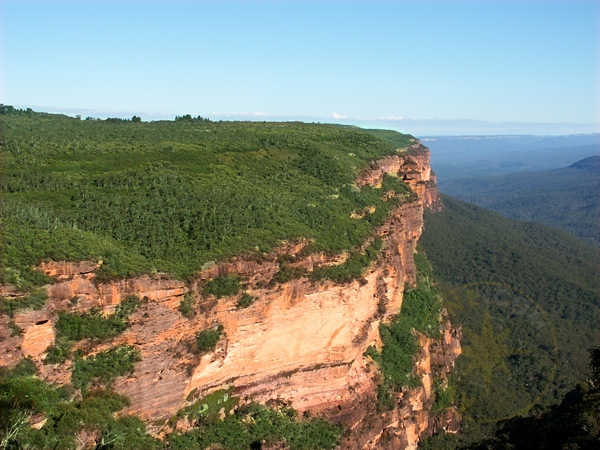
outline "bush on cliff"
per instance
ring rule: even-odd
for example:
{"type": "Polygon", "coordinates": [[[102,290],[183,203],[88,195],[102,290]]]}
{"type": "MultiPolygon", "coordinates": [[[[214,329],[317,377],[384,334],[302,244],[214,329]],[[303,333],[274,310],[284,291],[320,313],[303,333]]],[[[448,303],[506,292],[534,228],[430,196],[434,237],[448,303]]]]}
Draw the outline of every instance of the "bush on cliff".
{"type": "Polygon", "coordinates": [[[206,282],[203,287],[203,292],[209,295],[212,295],[218,298],[232,296],[238,293],[241,287],[239,277],[231,275],[226,276],[218,277],[212,280],[206,282]]]}
{"type": "Polygon", "coordinates": [[[59,311],[59,318],[55,326],[56,332],[55,344],[49,347],[44,362],[48,364],[53,364],[62,362],[71,355],[71,347],[78,341],[85,339],[91,339],[95,341],[103,341],[114,337],[123,332],[128,326],[128,316],[139,307],[140,301],[138,297],[132,295],[125,298],[117,307],[113,314],[106,316],[98,309],[93,309],[86,313],[80,314],[73,314],[63,311],[59,311]]]}
{"type": "Polygon", "coordinates": [[[100,385],[109,385],[112,380],[117,376],[125,375],[133,372],[134,363],[141,360],[139,351],[133,347],[123,345],[108,350],[85,358],[80,356],[76,355],[74,363],[74,367],[72,375],[72,382],[74,386],[86,392],[89,385],[93,382],[100,385]]]}
{"type": "Polygon", "coordinates": [[[257,298],[253,296],[245,292],[244,292],[236,304],[236,307],[241,309],[246,308],[252,305],[256,299],[257,298]]]}
{"type": "Polygon", "coordinates": [[[41,310],[46,303],[48,297],[45,291],[41,290],[35,290],[29,294],[23,297],[9,298],[0,297],[0,313],[8,315],[9,317],[13,317],[15,312],[19,310],[26,309],[41,310]]]}
{"type": "Polygon", "coordinates": [[[221,336],[223,332],[223,326],[218,324],[218,327],[213,329],[204,330],[196,335],[196,342],[199,352],[206,352],[210,351],[214,349],[221,336]]]}
{"type": "Polygon", "coordinates": [[[406,286],[401,311],[393,317],[391,321],[380,325],[380,334],[383,345],[381,352],[370,346],[366,354],[370,356],[379,364],[382,374],[378,390],[378,400],[380,409],[391,409],[394,405],[394,392],[398,392],[404,387],[415,387],[419,385],[419,381],[414,372],[414,359],[419,349],[415,331],[429,337],[436,338],[441,338],[441,331],[442,308],[439,296],[431,280],[429,264],[422,253],[416,253],[415,258],[417,265],[417,289],[406,286]]]}
{"type": "Polygon", "coordinates": [[[335,448],[339,441],[343,430],[341,425],[334,425],[320,417],[309,419],[299,419],[295,410],[288,407],[271,408],[258,404],[253,403],[234,409],[233,414],[227,414],[224,419],[206,421],[200,420],[195,423],[194,429],[185,433],[175,432],[170,435],[168,440],[170,448],[174,450],[187,450],[217,446],[221,446],[229,450],[244,450],[266,446],[280,446],[294,450],[308,450],[331,449],[335,448]]]}
{"type": "Polygon", "coordinates": [[[317,280],[330,279],[339,283],[343,283],[362,278],[365,270],[375,261],[383,244],[382,238],[376,237],[373,241],[363,252],[358,251],[350,255],[346,261],[342,265],[324,266],[315,269],[310,275],[310,279],[317,280]]]}

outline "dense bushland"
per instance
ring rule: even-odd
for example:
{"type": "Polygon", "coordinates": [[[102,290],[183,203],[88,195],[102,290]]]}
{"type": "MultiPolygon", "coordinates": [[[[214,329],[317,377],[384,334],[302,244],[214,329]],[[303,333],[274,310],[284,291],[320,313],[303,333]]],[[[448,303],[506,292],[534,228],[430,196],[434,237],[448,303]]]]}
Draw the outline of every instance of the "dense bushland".
{"type": "Polygon", "coordinates": [[[343,430],[342,425],[333,425],[321,417],[317,417],[300,419],[294,409],[284,405],[269,407],[254,403],[240,406],[237,398],[232,395],[231,389],[217,391],[195,402],[190,406],[179,411],[174,419],[184,418],[193,424],[193,429],[186,432],[173,432],[168,438],[169,448],[179,450],[206,448],[217,445],[230,450],[242,450],[267,447],[280,443],[293,450],[335,449],[343,430]]]}
{"type": "Polygon", "coordinates": [[[508,219],[482,208],[444,196],[445,209],[439,213],[425,215],[425,230],[420,243],[432,265],[434,273],[444,295],[444,302],[454,326],[462,326],[464,354],[457,359],[457,381],[455,398],[463,416],[460,440],[456,437],[439,437],[441,448],[467,447],[484,439],[491,439],[503,427],[498,424],[515,417],[537,416],[551,406],[562,402],[564,397],[575,385],[589,376],[587,348],[597,347],[600,324],[600,251],[565,232],[542,225],[508,219]]]}
{"type": "Polygon", "coordinates": [[[2,175],[1,179],[3,220],[0,281],[29,291],[49,280],[31,268],[43,260],[102,260],[98,280],[127,277],[159,270],[184,278],[198,271],[204,264],[244,252],[267,251],[282,242],[306,237],[312,241],[311,251],[342,252],[358,248],[393,207],[411,195],[403,182],[388,176],[384,186],[400,195],[384,200],[382,189],[358,188],[352,183],[360,170],[373,160],[396,153],[414,141],[410,136],[390,131],[384,141],[368,131],[346,126],[294,123],[212,122],[202,119],[154,122],[79,120],[64,116],[12,110],[4,106],[0,112],[2,135],[2,175]],[[360,219],[351,217],[353,211],[374,210],[360,219]]]}

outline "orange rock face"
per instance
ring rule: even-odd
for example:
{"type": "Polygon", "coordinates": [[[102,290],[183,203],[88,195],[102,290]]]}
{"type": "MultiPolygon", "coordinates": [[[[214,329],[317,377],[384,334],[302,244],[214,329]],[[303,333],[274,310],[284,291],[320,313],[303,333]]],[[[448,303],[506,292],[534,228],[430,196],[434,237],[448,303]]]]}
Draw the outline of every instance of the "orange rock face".
{"type": "Polygon", "coordinates": [[[366,185],[377,186],[381,186],[385,174],[388,174],[400,176],[411,188],[418,196],[424,206],[435,211],[440,211],[443,205],[435,184],[436,179],[435,175],[430,166],[430,151],[419,142],[411,146],[414,154],[406,155],[397,155],[384,158],[373,163],[370,168],[363,173],[356,182],[359,187],[366,185]]]}
{"type": "MultiPolygon", "coordinates": [[[[424,147],[419,155],[389,157],[375,163],[357,181],[358,186],[380,185],[386,173],[401,176],[418,195],[418,200],[399,206],[377,233],[386,239],[380,257],[365,274],[363,280],[341,285],[302,278],[282,284],[268,284],[278,269],[277,253],[298,254],[305,243],[288,244],[275,252],[252,259],[240,257],[210,267],[199,274],[198,281],[229,274],[237,274],[243,277],[249,293],[257,298],[252,305],[243,309],[235,307],[240,295],[218,300],[198,300],[196,314],[191,318],[184,318],[177,308],[189,288],[181,282],[158,276],[148,276],[108,283],[94,283],[94,273],[100,263],[44,263],[40,268],[59,282],[47,288],[51,299],[42,311],[22,311],[13,319],[23,330],[22,336],[0,339],[0,365],[13,365],[21,356],[29,356],[39,363],[44,356],[45,349],[55,341],[53,328],[59,310],[85,311],[98,306],[108,314],[129,294],[148,300],[131,316],[129,329],[111,342],[96,346],[95,350],[123,343],[136,346],[142,357],[133,374],[116,380],[114,389],[130,398],[129,411],[154,424],[167,419],[195,399],[222,388],[233,387],[236,396],[263,402],[274,398],[289,402],[300,412],[325,413],[333,420],[345,422],[352,431],[343,448],[415,448],[422,434],[431,426],[428,411],[432,401],[432,377],[441,375],[432,370],[432,366],[450,369],[460,349],[458,339],[448,326],[441,342],[420,337],[422,351],[416,363],[423,387],[402,392],[394,410],[384,414],[376,413],[374,399],[378,370],[364,354],[369,345],[381,346],[378,328],[381,321],[401,310],[405,283],[415,284],[416,272],[413,256],[423,225],[423,207],[437,208],[441,205],[429,165],[429,151],[424,147]],[[199,356],[193,349],[196,333],[219,324],[224,326],[224,334],[214,351],[199,356]]],[[[296,259],[291,264],[311,271],[316,265],[344,263],[344,255],[333,258],[320,254],[296,259]]],[[[42,373],[50,382],[68,382],[70,367],[68,363],[61,366],[43,366],[42,373]]],[[[9,321],[0,316],[0,334],[9,321]]]]}

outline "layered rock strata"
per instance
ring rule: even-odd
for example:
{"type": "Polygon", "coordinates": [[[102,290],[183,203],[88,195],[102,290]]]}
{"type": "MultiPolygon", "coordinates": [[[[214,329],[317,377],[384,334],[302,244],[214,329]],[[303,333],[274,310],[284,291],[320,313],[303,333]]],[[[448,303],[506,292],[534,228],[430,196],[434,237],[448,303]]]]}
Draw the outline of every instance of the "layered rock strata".
{"type": "MultiPolygon", "coordinates": [[[[59,310],[85,311],[96,306],[108,314],[128,295],[135,295],[147,301],[131,316],[129,329],[111,342],[98,345],[87,343],[87,350],[93,352],[119,344],[129,344],[139,349],[142,357],[133,374],[116,380],[115,389],[131,399],[129,411],[156,425],[155,432],[178,410],[203,396],[220,389],[233,387],[236,396],[261,402],[276,399],[289,403],[300,412],[325,413],[334,420],[346,422],[351,431],[351,438],[342,444],[346,448],[416,448],[419,437],[430,425],[428,409],[432,402],[432,377],[445,377],[460,349],[457,338],[447,326],[442,342],[420,337],[422,350],[416,365],[423,387],[400,393],[394,411],[378,414],[374,409],[378,368],[364,353],[369,346],[381,347],[378,328],[381,321],[400,311],[405,284],[415,284],[416,272],[413,256],[423,225],[423,207],[438,209],[441,205],[429,164],[429,151],[418,144],[410,156],[400,154],[375,162],[357,181],[357,186],[380,186],[385,173],[402,177],[417,195],[416,199],[395,209],[377,233],[386,240],[379,258],[366,272],[363,279],[339,286],[332,282],[314,282],[301,278],[281,284],[270,283],[278,268],[277,253],[263,255],[252,260],[239,257],[211,267],[199,274],[197,284],[187,287],[182,282],[159,276],[149,276],[109,283],[94,282],[95,263],[45,263],[39,268],[58,281],[47,289],[50,299],[42,311],[22,311],[13,318],[23,333],[0,341],[0,365],[13,365],[20,357],[28,356],[38,363],[45,378],[53,382],[69,382],[70,365],[41,365],[46,348],[54,342],[54,325],[59,310]],[[203,280],[231,273],[243,276],[249,294],[257,298],[252,305],[243,309],[236,307],[239,295],[223,299],[200,298],[195,292],[203,280]],[[224,335],[214,351],[200,356],[194,352],[195,334],[219,324],[224,327],[224,335]],[[177,308],[190,287],[197,304],[197,313],[191,318],[183,317],[177,308]],[[431,369],[431,358],[443,359],[436,372],[431,369]]],[[[319,264],[343,264],[344,254],[333,259],[321,254],[296,259],[292,264],[310,271],[319,264]]],[[[295,256],[303,248],[302,243],[280,247],[278,253],[295,256]]],[[[9,318],[0,317],[3,333],[9,318]]]]}

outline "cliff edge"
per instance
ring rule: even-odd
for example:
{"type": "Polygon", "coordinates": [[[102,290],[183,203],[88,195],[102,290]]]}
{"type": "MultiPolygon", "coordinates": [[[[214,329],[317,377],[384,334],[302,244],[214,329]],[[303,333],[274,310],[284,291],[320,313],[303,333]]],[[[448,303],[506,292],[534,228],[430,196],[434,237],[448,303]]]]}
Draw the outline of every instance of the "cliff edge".
{"type": "MultiPolygon", "coordinates": [[[[333,421],[344,423],[349,431],[341,448],[398,448],[415,449],[422,434],[436,427],[456,431],[458,415],[451,412],[434,421],[429,413],[433,402],[433,378],[446,380],[460,351],[459,333],[446,323],[441,341],[418,335],[420,349],[415,368],[422,386],[405,390],[396,396],[394,409],[384,412],[377,411],[376,395],[379,372],[376,362],[364,354],[369,346],[380,348],[379,324],[401,311],[405,286],[416,284],[416,269],[413,256],[423,227],[423,208],[439,210],[442,206],[429,163],[429,150],[417,142],[408,154],[388,157],[373,163],[357,180],[357,186],[381,186],[385,174],[401,177],[416,195],[395,209],[375,234],[383,239],[384,245],[377,258],[360,279],[341,284],[325,280],[316,282],[308,276],[314,268],[343,263],[345,255],[303,254],[304,242],[284,245],[272,253],[253,258],[238,257],[208,268],[187,284],[163,275],[146,276],[108,283],[97,282],[94,275],[100,263],[90,262],[73,263],[53,262],[41,264],[40,269],[57,281],[46,288],[49,300],[41,311],[17,311],[13,321],[23,332],[0,341],[0,365],[11,366],[24,357],[32,357],[46,381],[62,384],[70,382],[72,363],[42,364],[48,347],[56,341],[55,325],[60,311],[85,312],[97,307],[109,315],[127,296],[135,295],[144,301],[132,315],[126,331],[108,342],[77,344],[89,355],[126,343],[139,350],[141,358],[130,375],[117,378],[114,385],[116,391],[128,397],[132,401],[126,412],[142,417],[157,435],[187,424],[169,421],[179,410],[216,391],[228,388],[239,399],[263,402],[276,400],[291,405],[300,413],[325,415],[333,421]],[[239,308],[240,294],[217,299],[200,295],[201,287],[207,280],[232,274],[243,280],[245,292],[255,300],[247,307],[239,308]],[[214,350],[202,354],[192,351],[196,336],[200,331],[222,326],[223,333],[214,350]],[[273,283],[283,257],[294,268],[302,268],[303,276],[284,282],[273,283]],[[189,317],[183,316],[180,308],[184,298],[195,303],[196,313],[189,317]]],[[[1,316],[3,329],[8,323],[8,317],[1,316]]]]}

